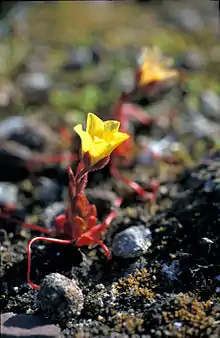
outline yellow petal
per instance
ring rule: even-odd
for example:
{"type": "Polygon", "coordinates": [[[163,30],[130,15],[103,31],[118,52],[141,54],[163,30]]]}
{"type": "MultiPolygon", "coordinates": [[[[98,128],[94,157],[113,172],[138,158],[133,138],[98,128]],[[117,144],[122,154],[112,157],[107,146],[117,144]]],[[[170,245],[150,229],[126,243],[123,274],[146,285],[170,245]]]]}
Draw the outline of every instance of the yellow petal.
{"type": "Polygon", "coordinates": [[[104,140],[103,139],[95,138],[93,143],[92,146],[90,153],[92,164],[93,165],[110,154],[112,150],[111,149],[111,145],[104,140]]]}
{"type": "Polygon", "coordinates": [[[104,138],[106,142],[110,142],[111,138],[112,138],[112,134],[117,133],[120,126],[120,122],[119,121],[109,120],[104,122],[104,129],[103,138],[104,138]]]}
{"type": "Polygon", "coordinates": [[[100,138],[102,137],[104,130],[104,125],[103,121],[94,114],[90,113],[89,113],[87,117],[87,125],[86,132],[89,133],[92,138],[95,136],[99,137],[100,138]]]}
{"type": "Polygon", "coordinates": [[[128,134],[120,132],[118,132],[112,135],[111,144],[112,151],[119,145],[130,137],[128,134]]]}
{"type": "Polygon", "coordinates": [[[82,126],[83,125],[79,124],[74,127],[75,132],[79,135],[81,139],[81,143],[82,153],[83,154],[88,151],[90,151],[90,150],[92,146],[92,141],[93,143],[91,136],[86,132],[82,130],[82,126]]]}
{"type": "Polygon", "coordinates": [[[107,120],[109,121],[105,121],[104,124],[104,132],[107,133],[113,133],[118,132],[120,126],[120,122],[119,121],[111,120],[107,120]]]}

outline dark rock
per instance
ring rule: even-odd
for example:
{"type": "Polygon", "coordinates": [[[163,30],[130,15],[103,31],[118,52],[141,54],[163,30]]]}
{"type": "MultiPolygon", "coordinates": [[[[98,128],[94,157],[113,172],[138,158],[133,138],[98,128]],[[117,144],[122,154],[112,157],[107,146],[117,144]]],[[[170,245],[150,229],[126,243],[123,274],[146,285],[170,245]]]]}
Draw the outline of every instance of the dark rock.
{"type": "Polygon", "coordinates": [[[7,238],[7,234],[5,230],[4,229],[0,229],[0,243],[3,243],[7,238]]]}
{"type": "Polygon", "coordinates": [[[112,206],[117,198],[117,196],[115,193],[108,191],[104,191],[100,189],[86,189],[86,195],[90,203],[96,205],[97,209],[99,215],[105,215],[110,211],[112,206]]]}
{"type": "MultiPolygon", "coordinates": [[[[187,248],[187,251],[191,256],[190,264],[196,263],[201,257],[210,263],[210,271],[212,266],[214,271],[216,266],[216,265],[220,258],[219,251],[220,253],[220,229],[219,225],[220,213],[220,166],[217,152],[207,164],[205,163],[191,169],[189,173],[179,181],[178,198],[172,203],[171,214],[175,216],[182,226],[179,236],[182,242],[185,237],[187,248]]],[[[175,252],[174,247],[171,252],[175,252]]],[[[178,243],[177,236],[176,237],[176,242],[178,243]]],[[[178,244],[176,250],[179,250],[178,244]]]]}
{"type": "Polygon", "coordinates": [[[46,276],[41,284],[40,289],[37,300],[37,304],[44,313],[52,319],[57,320],[60,322],[64,322],[71,318],[77,316],[81,311],[83,307],[84,301],[83,295],[81,290],[73,279],[72,280],[58,273],[51,273],[50,275],[46,276]]]}
{"type": "Polygon", "coordinates": [[[15,205],[17,204],[18,194],[18,188],[14,185],[10,183],[6,182],[0,182],[0,204],[6,204],[15,205]]]}
{"type": "Polygon", "coordinates": [[[58,139],[57,134],[41,117],[31,116],[27,118],[26,127],[30,130],[34,130],[34,132],[44,139],[45,144],[45,148],[50,152],[52,152],[56,147],[58,139]]]}
{"type": "Polygon", "coordinates": [[[36,190],[35,200],[40,204],[44,206],[48,205],[54,202],[59,200],[61,197],[61,188],[56,181],[45,177],[41,177],[43,178],[40,178],[40,183],[37,189],[36,190]]]}
{"type": "Polygon", "coordinates": [[[203,114],[204,115],[211,120],[216,121],[214,122],[220,121],[220,97],[212,91],[211,90],[207,90],[201,94],[200,99],[200,103],[201,111],[203,114]]]}
{"type": "Polygon", "coordinates": [[[26,213],[26,209],[24,208],[17,208],[16,206],[12,206],[10,209],[10,205],[6,204],[2,201],[2,203],[0,200],[0,218],[1,228],[8,234],[10,234],[19,235],[22,228],[23,222],[25,221],[26,213]]]}
{"type": "Polygon", "coordinates": [[[151,231],[147,228],[143,226],[133,226],[121,232],[116,235],[113,240],[112,247],[113,254],[118,257],[127,258],[131,258],[138,257],[147,252],[148,249],[151,245],[151,231]]]}
{"type": "Polygon", "coordinates": [[[2,143],[0,147],[0,176],[1,180],[6,181],[10,180],[12,181],[16,181],[24,179],[28,176],[27,163],[32,157],[32,152],[27,147],[20,145],[15,142],[11,141],[7,141],[2,143]]]}
{"type": "Polygon", "coordinates": [[[43,318],[31,315],[21,314],[16,314],[11,312],[9,313],[5,313],[1,314],[1,338],[13,338],[18,337],[23,338],[27,337],[38,338],[44,338],[48,337],[55,338],[59,338],[61,333],[60,328],[53,324],[50,321],[43,318]]]}
{"type": "Polygon", "coordinates": [[[33,116],[33,117],[24,118],[24,117],[13,116],[1,122],[0,127],[0,137],[3,140],[10,140],[25,146],[32,150],[43,151],[45,147],[56,144],[57,140],[57,136],[51,128],[42,121],[33,116]]]}
{"type": "Polygon", "coordinates": [[[180,86],[178,81],[177,78],[171,78],[169,79],[151,84],[150,85],[139,89],[137,93],[133,98],[132,96],[132,103],[134,103],[144,107],[149,105],[160,101],[166,98],[170,95],[175,95],[180,96],[180,86]]]}
{"type": "Polygon", "coordinates": [[[45,143],[43,136],[38,133],[35,130],[25,127],[12,133],[8,139],[16,142],[23,145],[28,147],[29,149],[36,150],[43,150],[45,143]]]}

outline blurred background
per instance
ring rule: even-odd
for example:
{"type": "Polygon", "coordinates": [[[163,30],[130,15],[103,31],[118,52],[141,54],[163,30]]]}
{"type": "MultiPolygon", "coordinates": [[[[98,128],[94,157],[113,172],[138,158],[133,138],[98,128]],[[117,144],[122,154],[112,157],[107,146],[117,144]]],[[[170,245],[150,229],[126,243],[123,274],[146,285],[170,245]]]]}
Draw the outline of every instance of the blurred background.
{"type": "Polygon", "coordinates": [[[201,0],[179,1],[156,1],[99,1],[89,2],[83,1],[1,2],[0,41],[0,74],[1,78],[0,97],[1,118],[16,114],[24,115],[41,110],[51,110],[57,114],[73,110],[82,112],[90,110],[96,111],[114,101],[118,94],[118,90],[128,86],[131,79],[131,70],[140,47],[156,45],[160,47],[163,53],[173,57],[176,65],[196,71],[196,76],[192,75],[190,79],[195,94],[209,87],[219,92],[220,62],[219,26],[218,1],[201,0]]]}
{"type": "MultiPolygon", "coordinates": [[[[55,131],[63,126],[71,131],[74,124],[85,120],[85,115],[90,111],[107,118],[111,115],[111,107],[122,91],[128,91],[132,86],[138,57],[143,46],[158,46],[164,55],[173,58],[175,67],[187,73],[187,86],[188,94],[185,108],[194,119],[193,132],[208,136],[213,133],[214,124],[206,124],[206,119],[219,123],[220,89],[220,58],[218,1],[200,0],[180,1],[157,0],[153,1],[59,1],[1,2],[0,39],[0,120],[4,120],[0,125],[0,141],[12,140],[41,152],[39,144],[39,134],[56,143],[57,137],[47,137],[51,134],[45,130],[45,121],[55,131]],[[24,140],[24,125],[26,125],[26,135],[24,140]]],[[[64,138],[68,139],[68,134],[65,128],[64,138]]]]}

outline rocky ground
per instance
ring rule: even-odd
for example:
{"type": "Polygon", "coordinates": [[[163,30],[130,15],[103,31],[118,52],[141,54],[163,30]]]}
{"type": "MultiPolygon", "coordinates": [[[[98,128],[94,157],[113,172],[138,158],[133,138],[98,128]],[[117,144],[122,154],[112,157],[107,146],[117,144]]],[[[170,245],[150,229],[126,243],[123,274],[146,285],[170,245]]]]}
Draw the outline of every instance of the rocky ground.
{"type": "Polygon", "coordinates": [[[0,187],[1,281],[2,337],[213,337],[220,337],[220,86],[220,54],[217,21],[218,17],[216,3],[201,2],[200,7],[192,1],[178,7],[176,3],[161,1],[159,5],[112,4],[100,3],[89,5],[64,2],[32,6],[27,13],[23,7],[0,25],[1,44],[0,131],[0,187]],[[104,241],[113,254],[109,263],[99,246],[92,249],[37,241],[32,250],[32,280],[41,286],[39,293],[27,284],[27,242],[41,233],[26,228],[23,223],[34,224],[51,229],[54,218],[64,210],[67,198],[68,177],[66,169],[70,163],[74,169],[80,144],[72,128],[76,123],[85,121],[85,117],[90,110],[106,120],[110,118],[113,104],[122,91],[127,91],[132,87],[133,75],[140,47],[156,45],[167,55],[174,58],[174,66],[183,74],[181,86],[154,100],[144,97],[134,97],[133,102],[153,117],[164,117],[146,126],[134,121],[131,125],[137,149],[132,164],[120,168],[121,172],[148,190],[151,180],[160,182],[155,202],[144,201],[122,182],[112,178],[109,166],[100,171],[90,174],[86,194],[90,202],[96,205],[100,222],[114,208],[118,214],[104,234],[104,241]],[[176,163],[155,159],[152,152],[161,157],[175,154],[176,163]],[[164,116],[171,111],[177,114],[171,125],[164,116]],[[121,208],[113,207],[117,196],[124,196],[121,208]]]}

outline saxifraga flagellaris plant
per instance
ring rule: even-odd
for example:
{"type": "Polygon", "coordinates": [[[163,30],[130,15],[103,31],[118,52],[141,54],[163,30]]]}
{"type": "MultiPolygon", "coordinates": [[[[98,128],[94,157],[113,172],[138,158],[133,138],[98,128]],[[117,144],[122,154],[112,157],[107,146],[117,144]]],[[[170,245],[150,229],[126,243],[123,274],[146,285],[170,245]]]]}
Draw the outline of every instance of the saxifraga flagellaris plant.
{"type": "MultiPolygon", "coordinates": [[[[77,125],[74,129],[81,139],[81,159],[74,175],[71,168],[68,168],[69,180],[69,205],[64,214],[59,216],[55,219],[56,233],[55,233],[58,238],[36,237],[29,241],[27,248],[28,260],[27,283],[35,289],[39,291],[40,287],[32,282],[30,278],[31,266],[31,246],[35,241],[39,240],[64,244],[73,244],[78,247],[85,246],[90,246],[96,244],[100,245],[103,249],[108,259],[110,259],[110,251],[102,241],[101,238],[108,225],[115,216],[115,211],[111,212],[101,224],[97,224],[97,213],[95,205],[90,205],[84,193],[87,182],[89,172],[95,171],[103,168],[109,161],[111,153],[123,142],[129,138],[129,134],[125,133],[119,132],[120,122],[113,120],[106,121],[104,122],[94,114],[89,113],[87,119],[87,124],[86,131],[82,130],[82,125],[77,125]]],[[[116,201],[115,206],[120,206],[122,199],[120,198],[116,201]]]]}
{"type": "MultiPolygon", "coordinates": [[[[161,53],[160,49],[156,47],[153,48],[144,48],[139,59],[139,64],[134,74],[135,78],[134,88],[130,91],[126,93],[122,93],[113,107],[113,118],[121,122],[122,131],[129,133],[129,122],[131,119],[139,121],[142,125],[148,125],[153,122],[157,122],[157,120],[148,115],[142,108],[132,103],[132,97],[140,93],[150,94],[156,91],[161,85],[165,86],[167,81],[173,81],[176,86],[180,78],[180,74],[177,70],[170,68],[173,64],[173,60],[169,58],[165,58],[161,53]]],[[[114,152],[110,164],[110,170],[113,177],[122,181],[126,184],[144,199],[155,200],[155,195],[159,186],[159,182],[155,181],[150,182],[150,192],[145,191],[140,185],[126,178],[119,172],[117,163],[121,160],[122,156],[129,164],[135,156],[135,144],[132,138],[130,138],[122,143],[114,152]]]]}

